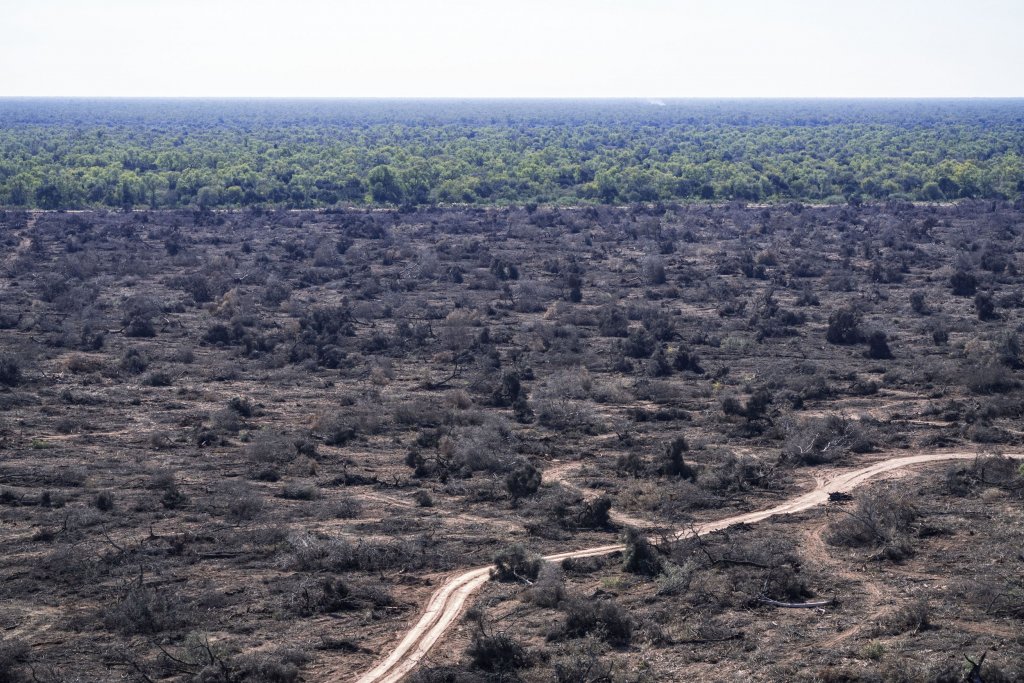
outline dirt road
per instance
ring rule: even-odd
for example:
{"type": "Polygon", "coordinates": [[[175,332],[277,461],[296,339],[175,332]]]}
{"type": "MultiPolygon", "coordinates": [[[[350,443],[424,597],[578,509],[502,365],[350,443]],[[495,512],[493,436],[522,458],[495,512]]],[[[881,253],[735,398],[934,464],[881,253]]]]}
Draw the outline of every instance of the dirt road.
{"type": "MultiPolygon", "coordinates": [[[[432,596],[421,617],[392,652],[371,670],[358,679],[356,683],[396,683],[413,670],[462,612],[469,598],[488,580],[491,566],[475,568],[450,578],[432,596]]],[[[965,452],[940,452],[883,459],[860,468],[839,474],[828,481],[820,481],[814,489],[772,508],[696,525],[690,529],[682,530],[679,534],[704,533],[720,530],[734,525],[755,523],[777,515],[792,514],[809,509],[827,501],[830,493],[850,490],[886,472],[915,465],[945,461],[974,458],[978,454],[965,452]]],[[[556,562],[565,559],[603,555],[622,550],[623,546],[618,543],[545,556],[544,560],[556,562]]],[[[1024,454],[1014,454],[1007,456],[1024,460],[1024,454]]],[[[348,677],[329,679],[339,683],[348,677]]]]}

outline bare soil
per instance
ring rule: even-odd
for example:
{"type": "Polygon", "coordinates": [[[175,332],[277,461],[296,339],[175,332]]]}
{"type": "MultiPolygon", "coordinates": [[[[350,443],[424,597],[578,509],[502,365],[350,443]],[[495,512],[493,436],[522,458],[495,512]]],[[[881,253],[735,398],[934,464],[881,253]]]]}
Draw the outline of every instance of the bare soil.
{"type": "Polygon", "coordinates": [[[1020,654],[1019,477],[989,455],[1020,452],[1024,221],[1019,207],[991,202],[945,206],[775,207],[726,206],[306,212],[0,212],[0,541],[0,674],[9,680],[338,681],[401,669],[417,680],[574,680],[569,663],[593,661],[606,680],[845,680],[858,677],[936,681],[935,652],[960,675],[965,654],[1012,679],[1020,654]],[[834,521],[886,492],[903,486],[917,509],[912,520],[852,545],[833,544],[834,521]],[[564,573],[563,598],[540,608],[532,584],[488,582],[490,563],[516,545],[564,573]],[[575,608],[622,610],[632,618],[630,640],[612,644],[600,630],[558,631],[575,608]],[[471,650],[501,632],[523,648],[506,670],[480,667],[471,650]],[[622,570],[628,528],[655,540],[650,574],[622,570]],[[924,602],[936,626],[889,635],[902,607],[924,602]],[[839,600],[823,610],[774,608],[758,599],[800,598],[839,600]],[[907,457],[954,455],[960,459],[872,476],[907,457]],[[829,487],[855,488],[853,501],[820,506],[829,487]],[[763,565],[710,563],[708,552],[763,565]],[[697,529],[710,545],[700,548],[685,531],[697,529]]]}

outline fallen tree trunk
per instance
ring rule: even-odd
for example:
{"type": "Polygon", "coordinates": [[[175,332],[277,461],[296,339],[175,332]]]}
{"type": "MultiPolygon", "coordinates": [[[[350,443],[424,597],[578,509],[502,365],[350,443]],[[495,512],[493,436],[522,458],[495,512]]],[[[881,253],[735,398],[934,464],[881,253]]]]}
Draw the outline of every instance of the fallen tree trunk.
{"type": "Polygon", "coordinates": [[[778,601],[762,596],[757,599],[759,603],[782,608],[818,608],[830,606],[836,604],[835,598],[829,600],[798,603],[788,603],[778,601]]]}
{"type": "Polygon", "coordinates": [[[671,645],[711,644],[743,639],[744,635],[743,632],[738,632],[727,636],[719,638],[689,639],[687,640],[677,640],[671,641],[671,645]]]}

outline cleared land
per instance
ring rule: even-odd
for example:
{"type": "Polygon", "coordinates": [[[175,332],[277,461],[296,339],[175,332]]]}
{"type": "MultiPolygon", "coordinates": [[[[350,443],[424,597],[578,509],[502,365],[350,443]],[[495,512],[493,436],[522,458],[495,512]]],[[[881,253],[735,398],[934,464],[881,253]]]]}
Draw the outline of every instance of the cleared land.
{"type": "Polygon", "coordinates": [[[440,588],[498,560],[500,576],[473,575],[462,616],[449,608],[408,649],[433,644],[410,674],[415,681],[853,680],[959,680],[966,660],[986,653],[985,676],[1013,680],[1022,659],[1022,478],[1016,462],[999,454],[1021,452],[1024,216],[1019,205],[989,202],[939,206],[638,206],[625,208],[74,213],[2,212],[0,292],[0,578],[0,672],[12,681],[114,680],[243,681],[356,680],[395,653],[440,588]],[[893,471],[861,486],[861,477],[913,457],[958,459],[893,471]],[[854,485],[853,498],[806,509],[832,487],[854,485]],[[827,603],[813,609],[788,609],[772,603],[827,603]],[[537,561],[590,548],[594,556],[537,561]],[[792,514],[763,518],[779,505],[792,514]]]}

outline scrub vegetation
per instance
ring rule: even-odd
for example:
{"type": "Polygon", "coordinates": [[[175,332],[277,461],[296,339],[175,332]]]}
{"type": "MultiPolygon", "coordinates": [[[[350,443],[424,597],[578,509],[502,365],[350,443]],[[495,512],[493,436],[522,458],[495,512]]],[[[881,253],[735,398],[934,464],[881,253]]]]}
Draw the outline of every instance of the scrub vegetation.
{"type": "Polygon", "coordinates": [[[1024,213],[1019,202],[991,200],[923,205],[902,201],[831,206],[655,203],[626,206],[278,210],[0,211],[0,534],[0,681],[353,681],[391,651],[447,576],[495,564],[478,601],[413,676],[418,681],[898,680],[955,682],[984,653],[983,680],[1020,680],[1024,654],[1021,570],[1022,480],[1019,463],[1000,456],[1021,450],[1024,407],[1024,213]],[[950,451],[977,455],[855,489],[852,499],[770,522],[687,538],[673,533],[692,524],[771,507],[851,468],[900,455],[950,451]],[[543,555],[619,543],[622,553],[551,563],[543,555]]]}

